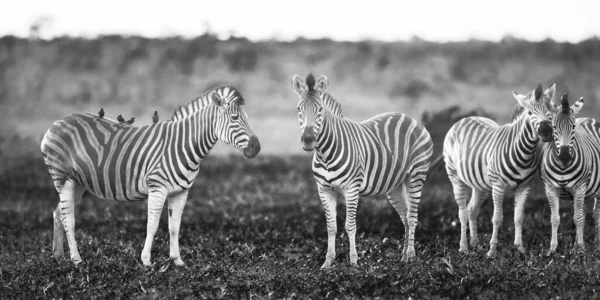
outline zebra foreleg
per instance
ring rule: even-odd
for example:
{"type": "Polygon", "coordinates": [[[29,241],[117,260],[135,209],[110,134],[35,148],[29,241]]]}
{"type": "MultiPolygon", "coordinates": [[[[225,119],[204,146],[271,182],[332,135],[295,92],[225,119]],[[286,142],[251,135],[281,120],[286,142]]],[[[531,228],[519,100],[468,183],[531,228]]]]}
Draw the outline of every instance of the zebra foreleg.
{"type": "Polygon", "coordinates": [[[188,194],[188,189],[175,195],[168,197],[169,228],[170,240],[170,257],[176,265],[181,266],[185,264],[181,259],[179,245],[178,241],[179,237],[179,232],[182,214],[185,206],[188,194]]]}
{"type": "Polygon", "coordinates": [[[415,257],[414,238],[416,227],[418,223],[418,207],[420,200],[422,188],[425,178],[425,176],[420,177],[418,176],[414,176],[406,180],[404,184],[404,189],[406,197],[405,198],[407,209],[408,236],[406,246],[406,250],[405,254],[402,258],[402,261],[406,261],[411,258],[415,257]]]}
{"type": "Polygon", "coordinates": [[[487,191],[483,190],[473,189],[472,191],[472,195],[471,199],[468,204],[469,220],[470,238],[470,247],[474,248],[478,245],[479,241],[478,236],[478,223],[477,219],[479,214],[479,211],[481,204],[489,194],[487,191]]]}
{"type": "Polygon", "coordinates": [[[159,225],[159,221],[164,204],[167,194],[164,190],[156,189],[150,191],[148,198],[148,211],[147,230],[147,234],[144,246],[142,251],[141,258],[142,261],[145,266],[151,266],[151,251],[153,240],[159,225]]]}
{"type": "Polygon", "coordinates": [[[457,203],[459,210],[458,214],[461,227],[461,236],[459,248],[459,252],[464,252],[468,251],[467,232],[468,223],[467,212],[467,185],[461,181],[455,178],[449,177],[453,187],[454,198],[457,203]]]}
{"type": "Polygon", "coordinates": [[[560,193],[557,189],[550,185],[546,184],[545,189],[546,195],[549,203],[550,209],[550,214],[552,229],[551,234],[551,238],[550,247],[546,254],[549,255],[555,252],[558,244],[557,237],[557,233],[560,222],[559,207],[559,201],[560,193]]]}
{"type": "Polygon", "coordinates": [[[583,237],[584,234],[585,218],[584,200],[587,189],[587,185],[581,184],[575,192],[575,198],[573,202],[574,206],[574,217],[573,217],[576,228],[576,239],[575,252],[583,252],[585,249],[585,245],[583,237]]]}
{"type": "Polygon", "coordinates": [[[498,237],[499,229],[502,223],[503,219],[503,209],[502,205],[504,196],[505,188],[502,184],[493,184],[493,203],[494,207],[492,221],[493,228],[492,232],[492,236],[490,242],[490,249],[487,254],[488,257],[494,257],[497,253],[498,237]]]}
{"type": "Polygon", "coordinates": [[[353,266],[358,266],[357,262],[358,258],[356,247],[356,238],[355,240],[357,230],[356,225],[356,214],[358,203],[359,196],[358,188],[353,188],[346,191],[344,195],[346,200],[346,217],[345,228],[348,235],[350,247],[350,264],[353,266]]]}
{"type": "MultiPolygon", "coordinates": [[[[75,237],[75,222],[74,213],[76,201],[80,199],[85,190],[83,187],[79,186],[72,180],[67,180],[61,185],[56,182],[54,182],[60,197],[60,202],[58,207],[60,210],[60,220],[64,229],[69,248],[71,260],[77,265],[82,261],[81,257],[79,253],[75,237]]],[[[53,240],[53,246],[56,246],[56,251],[60,254],[62,252],[61,235],[56,236],[56,220],[55,222],[55,235],[56,241],[53,240]]]]}
{"type": "Polygon", "coordinates": [[[529,194],[531,186],[529,184],[518,187],[515,193],[515,203],[514,216],[515,236],[514,245],[520,253],[525,253],[525,249],[523,245],[522,238],[522,227],[523,221],[524,205],[529,194]]]}
{"type": "Polygon", "coordinates": [[[336,209],[337,205],[337,192],[327,188],[323,188],[320,184],[318,188],[319,195],[325,212],[327,225],[328,238],[326,259],[324,263],[321,267],[321,269],[330,268],[335,259],[335,240],[337,233],[337,223],[336,221],[337,213],[336,209]]]}

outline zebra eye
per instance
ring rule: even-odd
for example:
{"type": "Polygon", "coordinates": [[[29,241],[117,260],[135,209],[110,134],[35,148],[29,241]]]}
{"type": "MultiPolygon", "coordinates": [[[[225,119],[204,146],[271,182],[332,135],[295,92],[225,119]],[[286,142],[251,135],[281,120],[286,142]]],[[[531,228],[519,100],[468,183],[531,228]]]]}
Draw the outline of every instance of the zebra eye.
{"type": "Polygon", "coordinates": [[[239,116],[237,115],[232,115],[231,118],[233,121],[237,121],[239,118],[239,116]]]}
{"type": "Polygon", "coordinates": [[[321,106],[318,110],[318,112],[322,112],[323,108],[323,106],[321,106]]]}

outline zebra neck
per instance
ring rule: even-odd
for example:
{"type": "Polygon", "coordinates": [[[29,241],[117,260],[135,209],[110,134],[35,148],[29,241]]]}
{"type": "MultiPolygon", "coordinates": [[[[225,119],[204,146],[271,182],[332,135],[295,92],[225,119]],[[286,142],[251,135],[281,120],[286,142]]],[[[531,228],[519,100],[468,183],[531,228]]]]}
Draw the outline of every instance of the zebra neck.
{"type": "Polygon", "coordinates": [[[331,161],[334,155],[338,152],[340,152],[343,147],[340,134],[343,132],[338,132],[336,124],[342,121],[341,119],[333,115],[328,109],[324,111],[323,119],[319,133],[316,138],[316,142],[315,153],[320,160],[325,162],[327,161],[331,161]]]}
{"type": "Polygon", "coordinates": [[[535,158],[535,152],[539,139],[532,124],[528,120],[525,115],[521,115],[517,121],[509,125],[510,130],[514,132],[514,134],[507,137],[509,139],[507,141],[511,150],[510,153],[519,153],[519,157],[524,160],[527,161],[535,158]]]}
{"type": "Polygon", "coordinates": [[[197,167],[202,159],[207,156],[218,140],[215,129],[217,125],[216,117],[217,109],[211,106],[203,108],[189,116],[177,121],[172,122],[173,126],[171,141],[171,146],[176,148],[180,162],[192,166],[197,167]]]}

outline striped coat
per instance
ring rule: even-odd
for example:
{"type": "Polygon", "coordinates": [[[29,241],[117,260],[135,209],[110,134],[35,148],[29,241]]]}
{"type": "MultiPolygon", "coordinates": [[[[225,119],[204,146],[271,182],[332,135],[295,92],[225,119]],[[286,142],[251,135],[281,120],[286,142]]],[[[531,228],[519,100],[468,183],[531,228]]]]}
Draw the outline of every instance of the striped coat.
{"type": "Polygon", "coordinates": [[[164,202],[168,200],[169,210],[170,255],[177,265],[183,265],[179,252],[178,239],[180,222],[188,191],[194,181],[199,170],[200,161],[206,156],[217,141],[221,140],[241,150],[248,159],[257,156],[261,146],[247,121],[247,116],[240,107],[244,103],[240,93],[230,87],[221,87],[206,94],[186,106],[177,110],[177,116],[171,121],[158,122],[147,126],[135,127],[103,118],[99,116],[85,113],[70,114],[56,121],[47,131],[42,141],[41,150],[60,198],[60,202],[54,213],[54,228],[53,251],[56,258],[63,257],[63,241],[66,233],[72,260],[77,264],[81,261],[74,235],[74,205],[86,190],[101,198],[122,201],[148,200],[148,224],[146,240],[142,254],[142,260],[145,265],[150,265],[150,251],[164,202]]]}
{"type": "Polygon", "coordinates": [[[550,124],[552,113],[550,102],[554,95],[555,84],[542,95],[541,84],[535,90],[527,95],[513,93],[521,108],[511,123],[500,126],[490,119],[479,117],[464,118],[452,126],[445,137],[443,151],[447,173],[452,184],[454,196],[459,208],[459,217],[461,225],[460,251],[468,251],[466,229],[469,224],[471,236],[471,247],[478,245],[477,220],[480,205],[490,192],[492,192],[494,207],[492,236],[488,256],[495,256],[498,241],[497,237],[502,218],[502,203],[505,191],[509,189],[515,189],[515,245],[521,253],[525,251],[522,242],[523,207],[530,190],[532,178],[537,169],[537,158],[535,150],[540,138],[545,141],[550,140],[552,131],[550,124]],[[469,214],[467,223],[467,195],[470,188],[472,192],[468,207],[469,214]]]}
{"type": "Polygon", "coordinates": [[[315,151],[313,162],[313,172],[326,216],[328,232],[328,248],[323,268],[330,268],[335,258],[335,237],[337,233],[336,213],[337,197],[345,197],[347,214],[345,227],[350,241],[350,263],[356,266],[358,258],[355,241],[356,227],[356,213],[359,196],[386,195],[399,214],[405,227],[405,238],[402,258],[406,260],[415,256],[414,243],[414,233],[416,228],[421,190],[430,167],[432,152],[432,142],[428,131],[415,120],[401,113],[385,113],[361,122],[356,122],[344,117],[340,106],[326,91],[328,83],[327,78],[323,75],[316,83],[313,75],[309,74],[305,83],[297,74],[292,80],[295,91],[299,96],[298,108],[301,133],[301,142],[306,151],[315,151]]]}

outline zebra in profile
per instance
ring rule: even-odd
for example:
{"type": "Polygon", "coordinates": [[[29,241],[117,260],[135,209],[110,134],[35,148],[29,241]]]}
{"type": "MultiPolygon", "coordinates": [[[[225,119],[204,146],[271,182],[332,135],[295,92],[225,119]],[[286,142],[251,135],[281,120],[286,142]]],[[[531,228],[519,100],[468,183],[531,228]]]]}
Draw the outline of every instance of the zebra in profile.
{"type": "MultiPolygon", "coordinates": [[[[356,213],[359,196],[378,195],[385,194],[399,215],[405,228],[404,243],[402,258],[403,262],[415,256],[414,237],[422,188],[430,167],[432,152],[432,141],[427,130],[415,120],[401,113],[385,113],[361,122],[357,122],[344,118],[340,104],[327,93],[328,79],[323,75],[316,81],[313,75],[309,74],[305,82],[296,74],[292,79],[293,87],[300,99],[297,105],[301,134],[301,142],[305,151],[315,150],[312,167],[320,198],[326,214],[328,237],[327,257],[321,268],[330,268],[335,258],[335,240],[337,232],[336,208],[338,196],[345,198],[347,211],[345,227],[349,238],[350,248],[350,263],[356,267],[358,258],[355,241],[356,227],[356,213]]],[[[441,161],[441,155],[434,164],[441,161]]]]}
{"type": "Polygon", "coordinates": [[[477,221],[480,206],[484,199],[492,192],[494,209],[492,221],[493,229],[488,256],[495,256],[497,249],[499,228],[503,220],[502,205],[504,194],[507,189],[515,189],[515,210],[514,214],[515,232],[514,244],[521,253],[525,252],[522,241],[522,225],[524,204],[530,191],[532,179],[537,169],[536,147],[540,138],[545,142],[552,139],[552,129],[551,125],[552,111],[551,101],[555,93],[555,85],[553,85],[542,94],[542,88],[539,84],[533,92],[523,95],[512,92],[519,105],[511,123],[500,126],[490,119],[481,117],[470,117],[460,120],[451,127],[444,140],[443,152],[447,173],[452,184],[454,196],[459,208],[459,218],[461,226],[460,252],[468,251],[467,236],[467,208],[469,213],[468,220],[472,248],[478,244],[477,221]],[[472,189],[472,195],[467,207],[468,188],[472,189]]]}
{"type": "Polygon", "coordinates": [[[600,125],[594,119],[586,118],[574,118],[583,106],[584,102],[583,97],[569,107],[568,94],[564,93],[561,99],[561,105],[556,107],[553,122],[554,131],[553,135],[554,143],[548,143],[543,149],[541,169],[541,174],[544,184],[551,211],[552,236],[548,255],[556,250],[558,244],[557,237],[557,232],[560,221],[559,210],[559,199],[572,199],[574,203],[574,222],[576,226],[577,237],[576,246],[578,251],[585,249],[583,235],[585,219],[584,200],[593,198],[595,202],[593,212],[596,230],[596,244],[600,247],[600,208],[597,202],[600,191],[600,125]]]}
{"type": "Polygon", "coordinates": [[[101,198],[122,201],[138,201],[148,199],[147,235],[141,256],[144,265],[151,265],[151,248],[165,200],[168,200],[170,244],[170,257],[176,265],[183,265],[178,244],[180,221],[189,190],[198,174],[200,161],[206,156],[219,139],[240,150],[246,158],[254,158],[260,151],[260,142],[249,125],[247,115],[241,108],[245,101],[234,87],[224,86],[208,92],[192,102],[177,109],[171,120],[140,127],[126,126],[91,113],[73,113],[55,121],[46,133],[41,143],[41,150],[60,199],[54,214],[53,256],[58,259],[64,255],[63,245],[66,234],[72,261],[76,264],[82,262],[76,243],[74,231],[75,227],[74,207],[86,190],[101,198]]]}

